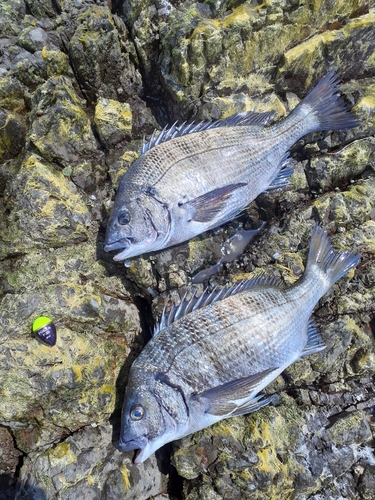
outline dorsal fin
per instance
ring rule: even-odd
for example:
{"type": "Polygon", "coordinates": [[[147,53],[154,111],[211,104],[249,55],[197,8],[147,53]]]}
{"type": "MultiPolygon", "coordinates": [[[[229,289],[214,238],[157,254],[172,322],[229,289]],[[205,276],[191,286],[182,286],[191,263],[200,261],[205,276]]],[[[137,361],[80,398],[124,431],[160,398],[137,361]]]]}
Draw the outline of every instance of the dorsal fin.
{"type": "Polygon", "coordinates": [[[154,335],[181,318],[191,312],[202,308],[225,298],[250,289],[275,286],[282,287],[283,285],[279,279],[274,277],[265,277],[261,275],[248,280],[241,280],[227,287],[224,287],[219,290],[215,288],[210,292],[204,291],[198,298],[196,295],[197,289],[193,290],[192,297],[186,301],[187,291],[178,306],[174,304],[168,314],[166,311],[166,307],[164,307],[160,320],[156,322],[153,334],[154,335]]]}
{"type": "Polygon", "coordinates": [[[234,114],[223,120],[213,121],[203,121],[199,123],[194,123],[186,124],[186,122],[178,126],[176,121],[171,127],[165,126],[158,135],[156,129],[152,134],[150,139],[147,143],[143,138],[143,144],[141,148],[141,154],[162,143],[181,136],[206,130],[220,127],[252,125],[257,126],[264,126],[272,120],[275,114],[274,111],[259,113],[248,111],[234,114]]]}

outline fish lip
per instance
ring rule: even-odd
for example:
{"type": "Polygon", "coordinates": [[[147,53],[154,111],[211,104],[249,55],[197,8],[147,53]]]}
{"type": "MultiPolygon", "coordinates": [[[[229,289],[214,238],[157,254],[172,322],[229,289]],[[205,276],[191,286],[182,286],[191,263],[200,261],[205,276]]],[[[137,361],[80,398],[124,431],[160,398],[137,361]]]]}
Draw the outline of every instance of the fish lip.
{"type": "Polygon", "coordinates": [[[126,247],[119,253],[113,256],[113,260],[116,261],[120,261],[125,260],[131,253],[131,249],[130,251],[129,247],[126,247]]]}
{"type": "MultiPolygon", "coordinates": [[[[114,261],[122,261],[128,258],[134,257],[150,252],[150,246],[152,246],[156,240],[158,236],[156,232],[151,234],[148,238],[139,243],[135,242],[133,238],[124,238],[112,244],[104,246],[105,251],[112,250],[122,248],[123,250],[119,253],[116,254],[113,258],[114,261]],[[118,245],[119,242],[125,242],[122,246],[118,245]]],[[[151,248],[151,252],[160,248],[158,247],[156,248],[151,248]]]]}
{"type": "Polygon", "coordinates": [[[121,438],[117,446],[120,452],[126,452],[134,450],[142,450],[147,444],[147,439],[144,437],[136,437],[138,438],[131,439],[125,442],[121,438]]]}
{"type": "Polygon", "coordinates": [[[136,450],[134,458],[134,464],[138,465],[142,463],[149,458],[152,453],[159,448],[154,443],[149,441],[146,436],[141,436],[136,438],[128,440],[126,442],[121,439],[120,440],[117,447],[122,452],[126,452],[136,450]]]}
{"type": "Polygon", "coordinates": [[[104,247],[104,251],[106,252],[110,252],[110,251],[122,249],[124,251],[128,249],[131,245],[132,239],[130,238],[123,238],[119,240],[112,243],[105,244],[104,247]]]}

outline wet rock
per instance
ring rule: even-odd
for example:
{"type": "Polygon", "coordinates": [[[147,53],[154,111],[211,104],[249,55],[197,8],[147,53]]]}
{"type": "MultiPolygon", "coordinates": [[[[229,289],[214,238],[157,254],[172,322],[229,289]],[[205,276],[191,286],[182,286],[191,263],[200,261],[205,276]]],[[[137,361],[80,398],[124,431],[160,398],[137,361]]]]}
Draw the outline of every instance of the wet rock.
{"type": "Polygon", "coordinates": [[[82,89],[89,102],[93,102],[100,96],[115,99],[126,99],[131,95],[137,94],[140,84],[140,78],[133,65],[129,60],[129,54],[126,50],[131,50],[132,45],[127,40],[127,35],[125,26],[119,18],[112,15],[107,6],[93,6],[82,11],[76,22],[76,29],[69,43],[69,53],[82,89]]]}
{"type": "Polygon", "coordinates": [[[16,498],[133,498],[146,499],[150,496],[219,499],[369,499],[373,497],[374,373],[375,228],[373,135],[375,131],[373,12],[364,1],[314,2],[307,3],[274,1],[258,5],[252,1],[139,1],[111,2],[113,10],[125,13],[121,21],[105,0],[35,1],[26,3],[1,0],[0,5],[0,100],[1,116],[0,151],[3,160],[0,169],[0,345],[0,488],[5,500],[16,498]],[[313,316],[328,348],[293,365],[265,391],[280,394],[280,404],[248,416],[231,419],[172,444],[172,461],[178,473],[169,469],[169,448],[137,467],[132,464],[133,453],[120,454],[115,447],[120,424],[109,417],[121,408],[128,370],[147,339],[152,321],[172,299],[178,302],[197,272],[219,262],[221,246],[242,227],[254,230],[264,219],[269,223],[235,262],[226,262],[219,272],[198,286],[198,290],[265,273],[291,285],[303,274],[311,231],[317,215],[329,232],[335,249],[362,253],[360,266],[336,284],[320,302],[313,316]],[[276,111],[275,120],[287,115],[326,71],[337,64],[345,96],[363,122],[353,131],[310,134],[292,149],[292,165],[295,171],[288,189],[264,193],[234,222],[177,247],[127,261],[125,267],[103,253],[103,241],[110,200],[120,178],[138,154],[142,136],[152,133],[156,115],[161,125],[178,118],[219,119],[241,110],[276,111]],[[51,316],[57,327],[57,343],[53,348],[42,344],[31,334],[32,321],[41,314],[51,316]],[[104,111],[117,108],[115,119],[104,111]],[[126,120],[116,123],[125,109],[126,120]],[[17,475],[17,493],[12,486],[17,475]]]}
{"type": "Polygon", "coordinates": [[[124,454],[115,449],[112,443],[112,427],[108,425],[91,426],[69,437],[62,443],[44,452],[32,453],[28,456],[22,468],[19,485],[16,498],[31,498],[35,487],[44,492],[45,498],[53,498],[57,495],[62,499],[77,500],[82,498],[110,500],[114,498],[145,500],[165,490],[167,485],[167,476],[159,473],[155,456],[150,460],[138,467],[132,464],[128,454],[124,454]]]}
{"type": "Polygon", "coordinates": [[[3,159],[16,156],[20,153],[24,145],[26,132],[26,129],[24,124],[20,117],[14,114],[5,112],[0,109],[0,159],[3,159]]]}
{"type": "MultiPolygon", "coordinates": [[[[372,27],[375,20],[375,13],[371,11],[367,14],[347,21],[345,25],[339,26],[341,29],[328,30],[314,36],[305,42],[285,52],[283,62],[278,71],[278,78],[283,79],[284,75],[297,74],[301,75],[295,85],[307,89],[311,85],[313,73],[325,71],[325,55],[328,51],[332,56],[331,65],[339,67],[342,75],[348,78],[357,78],[361,76],[368,76],[366,68],[372,56],[372,27]],[[358,63],[359,57],[362,62],[359,68],[358,63]],[[361,53],[359,56],[358,49],[361,53]]],[[[288,81],[288,88],[293,91],[297,91],[292,82],[288,81]]]]}
{"type": "Polygon", "coordinates": [[[48,161],[53,161],[65,166],[77,163],[84,158],[100,154],[91,126],[91,122],[84,109],[84,102],[77,94],[69,79],[62,76],[50,77],[47,82],[41,86],[35,94],[33,100],[33,110],[31,116],[32,123],[28,137],[30,141],[35,147],[40,155],[48,161]]]}
{"type": "Polygon", "coordinates": [[[306,169],[306,175],[311,190],[321,192],[332,190],[336,187],[341,186],[362,173],[367,168],[375,168],[375,139],[370,138],[357,141],[347,146],[336,154],[323,155],[311,159],[306,169]]]}
{"type": "Polygon", "coordinates": [[[23,31],[19,36],[18,42],[21,47],[33,53],[39,50],[40,51],[47,45],[49,40],[47,32],[40,27],[36,27],[30,26],[23,31]]]}
{"type": "Polygon", "coordinates": [[[19,466],[19,461],[22,454],[15,447],[13,438],[10,432],[4,427],[0,427],[0,495],[7,500],[7,494],[12,484],[15,480],[16,471],[19,466]]]}
{"type": "Polygon", "coordinates": [[[375,464],[359,464],[357,468],[357,472],[359,476],[359,492],[362,498],[366,500],[370,500],[375,490],[375,464]]]}
{"type": "Polygon", "coordinates": [[[2,292],[6,294],[2,300],[0,314],[2,324],[7,326],[1,331],[2,343],[7,342],[0,356],[0,371],[4,386],[0,402],[0,422],[12,429],[19,449],[29,452],[45,447],[49,443],[58,441],[82,426],[105,421],[114,410],[116,402],[116,380],[126,358],[130,355],[129,362],[140,348],[135,348],[140,330],[138,312],[120,281],[112,278],[98,280],[102,269],[101,264],[95,260],[92,247],[88,244],[59,249],[52,253],[47,251],[24,257],[14,269],[11,263],[1,273],[2,292]],[[42,314],[48,314],[53,320],[57,329],[57,343],[52,348],[39,342],[31,333],[32,321],[42,314]],[[116,292],[122,299],[113,297],[116,292]]]}
{"type": "MultiPolygon", "coordinates": [[[[356,2],[346,2],[345,7],[338,4],[320,10],[320,4],[307,7],[302,5],[296,9],[290,4],[276,2],[258,7],[249,2],[244,2],[227,15],[213,18],[211,10],[200,8],[201,4],[188,3],[171,10],[166,21],[161,22],[161,70],[163,82],[174,102],[173,111],[186,118],[186,109],[194,109],[193,101],[212,92],[217,95],[227,88],[225,92],[236,93],[239,85],[245,85],[247,93],[258,95],[266,91],[265,85],[259,86],[261,79],[268,80],[289,44],[300,48],[299,42],[309,37],[325,23],[326,16],[332,19],[342,15],[343,9],[350,15],[358,8],[356,2]],[[247,75],[258,73],[257,81],[247,75]],[[311,17],[311,9],[316,13],[311,17]]],[[[360,21],[354,20],[347,30],[347,36],[367,40],[368,54],[371,53],[371,44],[366,37],[370,36],[372,19],[363,20],[363,34],[358,24],[362,22],[362,17],[360,21]]],[[[150,30],[148,23],[143,15],[133,10],[133,15],[137,18],[133,30],[143,41],[150,30]]],[[[344,53],[347,48],[347,41],[339,39],[340,47],[344,53]]],[[[304,56],[301,60],[311,60],[304,56]]]]}
{"type": "Polygon", "coordinates": [[[328,429],[327,434],[330,442],[337,446],[367,443],[365,442],[371,440],[372,436],[371,430],[367,421],[368,417],[364,412],[353,412],[340,418],[340,416],[335,416],[335,420],[331,427],[328,429]]]}
{"type": "Polygon", "coordinates": [[[1,108],[17,113],[21,113],[26,111],[25,95],[26,91],[25,87],[9,72],[3,68],[0,67],[0,104],[1,108]]]}
{"type": "Polygon", "coordinates": [[[2,259],[8,255],[18,255],[37,248],[44,248],[57,247],[85,241],[88,237],[88,227],[90,223],[90,215],[86,205],[79,195],[74,185],[62,173],[58,172],[48,165],[44,164],[41,159],[36,156],[30,156],[10,178],[5,191],[5,209],[7,216],[2,222],[1,238],[2,242],[2,259]]]}
{"type": "Polygon", "coordinates": [[[0,27],[0,31],[1,37],[17,36],[21,29],[21,23],[26,13],[26,3],[22,0],[2,0],[1,5],[0,27]]]}
{"type": "Polygon", "coordinates": [[[322,221],[324,221],[329,229],[336,228],[350,224],[356,226],[362,224],[373,216],[374,204],[373,196],[375,192],[375,184],[373,180],[364,180],[350,186],[347,191],[330,193],[321,197],[314,202],[314,207],[318,211],[322,221]]]}
{"type": "Polygon", "coordinates": [[[112,147],[123,140],[130,135],[132,127],[132,115],[130,107],[128,104],[115,101],[111,99],[104,99],[100,98],[95,108],[94,122],[96,126],[101,142],[107,146],[105,147],[112,147]]]}
{"type": "Polygon", "coordinates": [[[59,2],[55,2],[52,0],[33,0],[32,2],[28,2],[27,5],[31,12],[33,16],[37,18],[54,17],[57,15],[59,8],[59,2]]]}

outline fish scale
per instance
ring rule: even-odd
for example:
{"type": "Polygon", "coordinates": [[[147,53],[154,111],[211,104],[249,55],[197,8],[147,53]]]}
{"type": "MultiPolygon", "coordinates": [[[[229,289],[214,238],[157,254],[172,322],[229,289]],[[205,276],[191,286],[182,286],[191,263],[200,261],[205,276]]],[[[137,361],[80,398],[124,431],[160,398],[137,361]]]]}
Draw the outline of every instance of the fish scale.
{"type": "Polygon", "coordinates": [[[159,137],[153,135],[150,143],[142,148],[142,154],[129,168],[121,180],[107,228],[104,251],[121,250],[113,260],[122,260],[178,244],[233,219],[257,196],[266,190],[286,186],[293,169],[285,168],[289,148],[303,135],[319,130],[349,129],[359,125],[359,121],[349,110],[338,94],[337,76],[331,70],[293,111],[290,115],[278,123],[266,127],[272,115],[268,113],[239,113],[220,122],[212,123],[203,122],[195,126],[183,125],[180,129],[174,126],[161,132],[159,137]]]}
{"type": "Polygon", "coordinates": [[[275,146],[274,136],[265,137],[264,130],[260,133],[257,127],[244,127],[238,128],[228,131],[223,139],[220,129],[202,132],[198,145],[194,136],[178,138],[184,144],[166,143],[162,163],[154,163],[154,158],[143,157],[129,179],[142,185],[146,182],[162,192],[173,186],[175,190],[170,194],[177,199],[183,198],[184,193],[192,193],[196,196],[205,192],[207,186],[197,186],[195,182],[200,179],[206,183],[207,176],[212,173],[212,163],[216,165],[215,177],[210,179],[210,188],[215,188],[232,183],[233,177],[239,182],[248,180],[248,174],[249,162],[252,166],[252,185],[257,185],[265,168],[269,168],[271,178],[277,169],[281,149],[286,150],[295,142],[294,138],[284,144],[281,130],[279,140],[284,147],[275,146]],[[264,166],[262,149],[270,149],[268,164],[264,166]],[[181,177],[181,184],[176,185],[176,169],[181,177]],[[194,175],[194,180],[189,182],[189,174],[194,175]],[[231,168],[228,168],[228,160],[232,160],[231,168]]]}
{"type": "MultiPolygon", "coordinates": [[[[174,360],[175,366],[170,366],[168,370],[175,371],[178,378],[182,375],[181,371],[188,362],[191,366],[192,372],[196,374],[196,364],[205,363],[206,358],[211,352],[215,352],[215,364],[209,363],[211,368],[210,379],[203,380],[204,384],[210,384],[214,379],[218,383],[224,383],[228,381],[228,377],[240,378],[252,372],[251,364],[254,371],[259,369],[259,361],[261,353],[267,351],[278,352],[279,338],[269,337],[269,331],[277,327],[283,331],[282,339],[284,343],[290,334],[280,323],[280,314],[284,314],[287,319],[294,304],[288,304],[285,311],[280,312],[280,305],[274,302],[275,297],[273,295],[271,304],[275,304],[274,310],[270,304],[269,299],[264,295],[263,307],[255,311],[244,301],[242,297],[238,297],[243,304],[231,306],[230,299],[226,300],[225,305],[221,303],[215,304],[206,324],[206,328],[200,327],[200,337],[198,342],[186,342],[185,336],[176,335],[176,340],[178,344],[184,343],[189,345],[174,360]],[[251,320],[253,332],[250,344],[246,326],[251,320]],[[276,306],[279,310],[277,314],[273,314],[276,306]],[[267,307],[267,316],[263,313],[267,307]],[[226,366],[226,371],[222,370],[222,366],[226,366]]],[[[276,360],[265,356],[268,364],[263,364],[263,369],[282,365],[285,361],[280,355],[276,360]]],[[[184,327],[183,319],[178,326],[179,333],[183,332],[188,337],[191,329],[184,327]]],[[[202,313],[193,319],[201,325],[202,313]]],[[[193,391],[198,391],[201,387],[193,386],[193,391]]],[[[306,343],[301,335],[300,344],[306,343]]],[[[202,312],[207,315],[207,310],[202,312]]]]}
{"type": "Polygon", "coordinates": [[[239,282],[226,289],[203,294],[200,299],[193,294],[190,301],[183,300],[177,308],[172,307],[169,315],[162,318],[153,337],[131,366],[123,408],[119,449],[123,451],[140,450],[134,462],[141,463],[164,444],[187,435],[229,417],[255,411],[275,400],[272,396],[263,397],[259,393],[288,366],[305,355],[318,352],[325,348],[310,317],[316,303],[333,284],[359,262],[359,256],[344,252],[335,253],[324,230],[317,224],[313,230],[307,264],[302,278],[290,288],[283,287],[274,279],[260,278],[239,282]]]}

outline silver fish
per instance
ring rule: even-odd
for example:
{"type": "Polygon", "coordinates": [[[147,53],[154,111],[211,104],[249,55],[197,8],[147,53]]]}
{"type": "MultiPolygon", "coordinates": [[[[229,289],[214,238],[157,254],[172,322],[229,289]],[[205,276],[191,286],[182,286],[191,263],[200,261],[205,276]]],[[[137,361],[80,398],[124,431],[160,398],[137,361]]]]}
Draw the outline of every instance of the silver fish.
{"type": "Polygon", "coordinates": [[[293,169],[286,167],[288,160],[288,150],[300,137],[317,130],[347,129],[359,125],[359,121],[348,109],[338,94],[339,89],[335,72],[331,70],[292,112],[287,118],[269,127],[265,127],[275,113],[238,113],[222,121],[176,126],[164,130],[157,136],[153,135],[149,143],[144,145],[140,156],[130,167],[121,179],[105,238],[104,251],[121,250],[113,259],[119,261],[145,253],[163,249],[187,240],[234,218],[254,199],[264,190],[286,186],[293,169]]]}
{"type": "Polygon", "coordinates": [[[141,463],[164,444],[183,437],[229,417],[250,413],[273,401],[272,397],[264,397],[258,393],[291,364],[303,356],[318,352],[325,348],[311,318],[314,306],[337,280],[358,264],[360,256],[345,252],[335,253],[324,230],[317,224],[313,230],[306,269],[301,279],[291,287],[284,287],[274,279],[260,278],[244,281],[210,294],[206,293],[189,301],[184,300],[167,315],[163,314],[154,336],[134,362],[131,368],[123,407],[119,447],[121,451],[140,450],[134,463],[141,463]]]}

